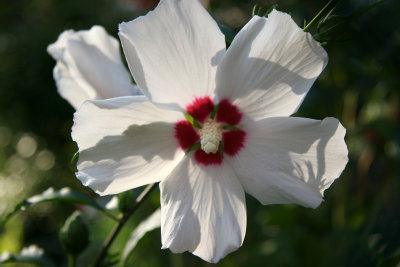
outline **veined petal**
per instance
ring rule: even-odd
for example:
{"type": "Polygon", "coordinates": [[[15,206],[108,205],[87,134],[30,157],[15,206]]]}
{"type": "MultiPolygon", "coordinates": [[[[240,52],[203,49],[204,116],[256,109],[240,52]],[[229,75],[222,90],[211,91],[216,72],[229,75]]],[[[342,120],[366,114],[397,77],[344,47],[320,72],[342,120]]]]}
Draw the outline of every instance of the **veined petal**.
{"type": "Polygon", "coordinates": [[[321,121],[302,118],[286,117],[277,117],[262,120],[249,124],[246,130],[248,134],[244,148],[234,158],[226,157],[246,191],[264,204],[279,204],[294,203],[309,207],[316,208],[322,201],[323,193],[341,173],[346,166],[348,150],[344,141],[345,130],[338,120],[333,118],[327,118],[321,121]]]}
{"type": "Polygon", "coordinates": [[[273,10],[266,19],[255,15],[237,35],[232,43],[218,69],[217,76],[217,92],[219,99],[229,98],[244,113],[245,117],[250,117],[253,121],[268,117],[283,116],[289,116],[297,110],[311,86],[327,64],[327,53],[313,37],[298,27],[288,14],[273,10]]]}
{"type": "MultiPolygon", "coordinates": [[[[86,101],[74,115],[74,124],[72,128],[72,137],[77,143],[80,150],[84,150],[94,146],[101,140],[108,136],[115,136],[122,135],[131,125],[143,125],[158,122],[170,123],[171,125],[177,121],[182,120],[184,117],[182,113],[174,111],[160,109],[151,103],[143,96],[129,96],[103,100],[86,101]]],[[[176,140],[173,135],[172,139],[176,140]]]]}
{"type": "Polygon", "coordinates": [[[105,137],[93,147],[82,151],[80,149],[79,160],[77,165],[78,171],[76,175],[85,186],[89,186],[100,195],[115,194],[147,184],[161,181],[167,177],[184,156],[184,152],[179,147],[174,137],[174,125],[169,123],[159,122],[142,125],[132,125],[121,135],[105,137]]]}
{"type": "MultiPolygon", "coordinates": [[[[69,52],[72,58],[67,57],[67,63],[71,58],[75,64],[76,68],[71,68],[71,75],[77,78],[82,77],[89,85],[93,87],[102,99],[137,94],[137,88],[132,83],[130,74],[123,64],[120,57],[116,59],[107,57],[102,51],[95,46],[90,44],[75,40],[70,40],[68,43],[69,52]]],[[[119,46],[114,48],[119,52],[119,46]]],[[[70,66],[74,63],[70,62],[70,66]]]]}
{"type": "Polygon", "coordinates": [[[129,67],[135,80],[146,96],[153,102],[157,104],[176,104],[175,109],[184,109],[192,102],[195,97],[214,96],[216,69],[225,52],[225,40],[216,23],[197,0],[172,0],[168,1],[161,1],[155,10],[144,16],[127,23],[119,24],[119,34],[129,67]]]}
{"type": "Polygon", "coordinates": [[[54,74],[58,89],[61,95],[77,109],[85,100],[92,99],[101,99],[127,95],[132,95],[141,94],[139,89],[132,84],[130,75],[121,61],[119,44],[117,40],[108,34],[102,26],[94,26],[89,30],[75,32],[71,30],[66,31],[61,34],[56,42],[48,46],[48,52],[57,62],[54,74]]]}
{"type": "Polygon", "coordinates": [[[187,156],[165,180],[160,183],[161,197],[161,231],[163,248],[169,248],[174,252],[180,252],[189,251],[207,261],[215,263],[229,253],[241,246],[245,235],[246,225],[246,217],[245,198],[243,189],[232,170],[227,164],[205,167],[195,163],[192,157],[187,156]]]}
{"type": "Polygon", "coordinates": [[[72,78],[67,66],[63,63],[59,61],[56,65],[53,70],[53,76],[56,83],[57,89],[59,94],[66,100],[77,110],[85,100],[97,98],[93,90],[86,90],[77,83],[76,79],[72,78]]]}
{"type": "Polygon", "coordinates": [[[179,148],[179,144],[175,138],[174,122],[184,117],[181,113],[167,110],[161,110],[146,100],[144,96],[131,96],[104,100],[86,101],[75,114],[72,136],[79,146],[79,160],[77,165],[78,171],[76,175],[84,185],[88,186],[101,195],[114,194],[147,184],[160,181],[167,177],[184,156],[183,150],[179,148]]]}
{"type": "Polygon", "coordinates": [[[105,29],[102,26],[96,25],[87,30],[79,30],[81,31],[68,30],[64,31],[58,38],[56,42],[49,45],[47,49],[48,51],[54,59],[59,60],[64,60],[65,54],[68,49],[68,41],[73,40],[80,41],[87,44],[95,47],[99,50],[106,56],[114,61],[118,61],[120,57],[119,43],[116,39],[107,33],[105,29]]]}

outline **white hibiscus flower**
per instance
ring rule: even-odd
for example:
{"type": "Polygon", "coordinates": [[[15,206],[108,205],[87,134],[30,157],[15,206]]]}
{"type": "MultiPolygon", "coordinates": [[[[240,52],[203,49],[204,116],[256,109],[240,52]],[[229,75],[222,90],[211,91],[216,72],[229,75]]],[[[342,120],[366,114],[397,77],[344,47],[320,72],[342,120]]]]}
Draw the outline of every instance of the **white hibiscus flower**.
{"type": "Polygon", "coordinates": [[[120,49],[119,42],[113,37],[108,34],[102,26],[94,26],[89,30],[76,31],[70,30],[64,31],[58,38],[56,42],[48,46],[47,51],[57,62],[53,70],[53,75],[57,85],[59,94],[71,104],[76,110],[85,101],[89,99],[103,99],[121,96],[142,94],[138,88],[132,84],[130,74],[121,61],[120,49]]]}
{"type": "Polygon", "coordinates": [[[216,23],[196,0],[163,0],[153,12],[130,22],[121,24],[119,33],[131,72],[145,96],[135,96],[85,102],[75,114],[72,136],[78,144],[80,153],[77,176],[83,183],[102,195],[114,194],[150,183],[160,182],[161,198],[161,231],[163,248],[169,248],[174,252],[189,251],[207,261],[214,263],[242,245],[246,229],[245,191],[264,204],[294,203],[314,208],[323,201],[323,193],[342,172],[347,162],[347,148],[344,140],[345,130],[336,118],[328,118],[321,121],[289,116],[296,111],[313,83],[327,64],[327,54],[311,35],[302,31],[288,15],[275,10],[266,18],[254,16],[238,34],[226,52],[224,37],[216,23]]]}

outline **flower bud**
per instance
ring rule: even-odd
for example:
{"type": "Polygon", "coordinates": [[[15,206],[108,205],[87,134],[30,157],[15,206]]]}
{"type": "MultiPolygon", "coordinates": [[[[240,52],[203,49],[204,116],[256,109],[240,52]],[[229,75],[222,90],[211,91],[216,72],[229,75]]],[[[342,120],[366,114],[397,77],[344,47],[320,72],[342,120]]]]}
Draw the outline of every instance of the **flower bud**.
{"type": "Polygon", "coordinates": [[[87,227],[80,216],[79,212],[75,212],[69,217],[68,217],[60,231],[59,235],[61,243],[67,252],[75,256],[79,255],[88,245],[89,241],[89,233],[87,227]]]}

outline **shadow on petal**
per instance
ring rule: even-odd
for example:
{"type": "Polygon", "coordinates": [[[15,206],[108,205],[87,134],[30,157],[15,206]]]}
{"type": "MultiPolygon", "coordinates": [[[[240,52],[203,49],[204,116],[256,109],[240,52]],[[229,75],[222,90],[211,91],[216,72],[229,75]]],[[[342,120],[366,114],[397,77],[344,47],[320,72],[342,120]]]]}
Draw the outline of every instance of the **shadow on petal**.
{"type": "Polygon", "coordinates": [[[321,121],[301,118],[281,117],[275,117],[249,123],[249,128],[245,129],[248,134],[244,147],[237,156],[228,159],[238,176],[246,191],[255,197],[264,204],[283,204],[294,203],[309,207],[317,207],[322,200],[323,192],[340,175],[347,163],[347,148],[344,140],[345,130],[336,119],[328,118],[321,121]]]}
{"type": "Polygon", "coordinates": [[[130,126],[122,135],[116,136],[107,136],[98,142],[94,147],[81,151],[78,163],[78,170],[77,177],[85,184],[100,193],[107,192],[112,185],[121,185],[117,190],[121,192],[132,188],[164,179],[172,170],[184,155],[184,153],[179,147],[178,143],[174,137],[174,130],[172,124],[158,122],[140,126],[136,125],[130,126]],[[122,185],[125,184],[125,189],[122,185]]]}

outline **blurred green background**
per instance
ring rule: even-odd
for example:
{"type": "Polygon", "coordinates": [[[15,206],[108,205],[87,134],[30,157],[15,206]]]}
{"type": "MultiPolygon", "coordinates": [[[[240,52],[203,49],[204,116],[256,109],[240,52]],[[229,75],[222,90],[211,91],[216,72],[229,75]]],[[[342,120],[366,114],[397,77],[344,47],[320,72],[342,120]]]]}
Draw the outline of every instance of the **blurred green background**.
{"type": "MultiPolygon", "coordinates": [[[[399,107],[400,69],[400,1],[389,0],[345,25],[331,37],[338,40],[329,42],[325,47],[329,55],[329,64],[310,92],[296,116],[314,118],[337,117],[347,129],[346,141],[349,149],[349,162],[341,177],[326,191],[325,202],[315,210],[293,205],[263,206],[247,195],[248,219],[247,234],[242,248],[223,259],[217,266],[400,266],[400,111],[399,107]]],[[[104,26],[110,34],[117,36],[117,24],[145,14],[157,1],[121,0],[28,0],[1,0],[0,5],[0,219],[4,217],[19,202],[50,187],[59,188],[68,186],[92,196],[90,189],[84,188],[74,176],[74,166],[69,162],[77,148],[70,138],[70,129],[72,125],[73,108],[57,94],[51,71],[55,63],[46,52],[47,45],[55,41],[60,33],[67,29],[87,29],[96,24],[104,26]]],[[[16,253],[29,244],[38,244],[58,266],[66,266],[67,262],[58,239],[58,231],[68,216],[77,208],[82,210],[89,225],[92,244],[78,259],[81,266],[87,266],[98,252],[99,246],[108,234],[114,223],[106,217],[84,207],[63,203],[44,203],[18,213],[0,231],[0,252],[8,251],[16,253]]],[[[278,3],[278,9],[291,13],[298,24],[302,26],[304,17],[308,21],[321,9],[326,1],[308,0],[255,1],[223,0],[204,1],[215,20],[238,31],[250,18],[254,3],[267,7],[278,3]]],[[[189,253],[173,254],[168,250],[161,250],[160,229],[148,234],[140,241],[126,266],[212,266],[189,253]]],[[[121,253],[124,243],[135,226],[159,206],[159,193],[157,188],[129,223],[110,250],[115,254],[121,253]]],[[[363,9],[375,1],[359,0],[340,1],[336,14],[347,16],[363,9]]]]}

